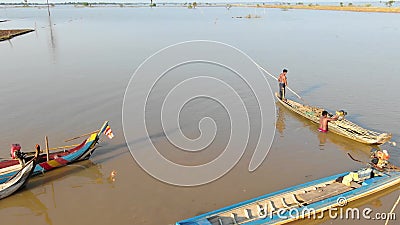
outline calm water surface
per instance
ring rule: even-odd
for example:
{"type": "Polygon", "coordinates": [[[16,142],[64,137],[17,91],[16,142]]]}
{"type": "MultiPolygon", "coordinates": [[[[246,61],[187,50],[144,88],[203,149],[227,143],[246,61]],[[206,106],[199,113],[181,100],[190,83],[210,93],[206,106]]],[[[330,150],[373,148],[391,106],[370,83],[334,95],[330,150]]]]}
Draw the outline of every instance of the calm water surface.
{"type": "MultiPolygon", "coordinates": [[[[0,216],[4,224],[61,224],[172,224],[176,221],[300,183],[360,167],[345,155],[349,151],[357,158],[366,160],[371,147],[354,142],[332,134],[321,136],[313,124],[277,105],[277,130],[272,147],[266,160],[255,172],[249,173],[247,169],[252,152],[247,152],[234,169],[217,181],[197,187],[176,187],[156,180],[143,171],[132,158],[124,141],[121,122],[121,111],[124,92],[132,73],[143,61],[157,50],[182,41],[205,39],[223,42],[239,48],[276,76],[284,67],[289,69],[288,77],[289,85],[311,104],[325,107],[331,110],[344,109],[349,112],[348,118],[373,130],[393,132],[394,141],[400,138],[400,110],[398,86],[400,82],[400,52],[398,46],[400,35],[400,19],[398,14],[365,13],[241,8],[200,8],[193,10],[182,8],[78,8],[56,6],[48,19],[47,9],[27,8],[0,8],[0,19],[10,19],[5,23],[0,23],[0,29],[15,28],[34,28],[35,32],[0,43],[0,111],[2,127],[0,131],[0,157],[8,157],[10,143],[19,143],[28,151],[37,143],[42,144],[45,135],[49,136],[50,146],[64,145],[64,139],[97,129],[104,120],[109,120],[116,137],[112,140],[105,139],[90,160],[69,166],[32,179],[24,190],[0,202],[0,216]],[[259,14],[260,19],[240,19],[231,17],[259,14]],[[118,174],[113,182],[109,176],[114,169],[118,174]]],[[[187,133],[196,137],[198,118],[208,114],[220,119],[222,125],[227,124],[225,112],[206,100],[191,105],[183,118],[188,124],[187,133]]],[[[209,152],[196,157],[179,154],[166,147],[163,152],[177,162],[188,164],[207,161],[218,155],[224,144],[228,129],[218,129],[219,138],[209,152]]],[[[354,203],[359,208],[371,207],[378,212],[389,212],[400,192],[397,187],[354,203]]],[[[345,223],[382,224],[378,221],[357,221],[323,220],[317,223],[341,224],[345,223]]],[[[385,145],[381,148],[390,150],[393,161],[399,163],[399,148],[385,145]]],[[[168,146],[164,136],[157,140],[157,146],[168,146]]],[[[268,78],[274,92],[277,88],[274,80],[268,78]]],[[[147,150],[151,146],[140,146],[147,150]]],[[[249,90],[239,90],[246,94],[249,90]]]]}

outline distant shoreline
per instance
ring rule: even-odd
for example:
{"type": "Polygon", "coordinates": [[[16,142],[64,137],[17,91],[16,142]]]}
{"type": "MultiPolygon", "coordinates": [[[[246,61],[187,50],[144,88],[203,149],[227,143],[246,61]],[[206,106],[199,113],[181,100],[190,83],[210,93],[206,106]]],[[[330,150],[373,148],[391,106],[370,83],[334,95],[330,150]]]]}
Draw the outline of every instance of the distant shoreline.
{"type": "MultiPolygon", "coordinates": [[[[329,5],[299,4],[293,4],[293,5],[281,3],[279,4],[244,4],[240,3],[232,4],[210,3],[198,3],[196,7],[224,7],[228,8],[233,7],[241,7],[264,8],[276,8],[285,10],[292,9],[319,10],[340,11],[363,12],[369,12],[392,13],[400,13],[400,7],[390,7],[366,5],[329,5]]],[[[92,8],[101,7],[150,7],[150,5],[145,3],[91,3],[87,4],[79,3],[56,3],[50,5],[50,9],[57,6],[74,6],[79,8],[84,7],[94,7],[92,8]]],[[[16,3],[14,4],[0,4],[0,6],[7,7],[31,7],[35,8],[36,7],[42,8],[48,6],[45,4],[34,4],[24,5],[20,3],[16,3]]],[[[193,3],[159,3],[156,7],[189,7],[193,3]]]]}
{"type": "MultiPolygon", "coordinates": [[[[196,6],[193,6],[192,3],[159,3],[153,8],[176,7],[198,8],[215,7],[224,7],[228,9],[232,7],[245,8],[276,8],[286,10],[292,9],[315,10],[341,11],[362,12],[392,13],[400,13],[400,7],[378,6],[374,6],[370,4],[360,5],[353,5],[350,3],[347,5],[324,5],[299,3],[293,4],[284,3],[270,4],[259,4],[253,3],[249,4],[241,3],[226,4],[218,3],[196,3],[196,6]]],[[[146,7],[150,7],[150,5],[146,3],[81,3],[54,3],[50,4],[50,8],[61,6],[73,6],[77,8],[81,8],[112,7],[119,7],[123,8],[136,7],[141,8],[146,7]]],[[[34,3],[27,5],[22,3],[6,4],[2,3],[0,7],[21,8],[19,7],[28,8],[47,8],[47,4],[40,3],[34,3]]]]}
{"type": "Polygon", "coordinates": [[[231,6],[238,7],[244,7],[265,8],[271,8],[290,9],[294,9],[315,10],[319,10],[340,11],[365,12],[370,12],[391,13],[400,13],[400,7],[386,7],[364,6],[344,6],[322,5],[273,5],[269,4],[261,5],[248,5],[238,4],[234,4],[231,6]]]}

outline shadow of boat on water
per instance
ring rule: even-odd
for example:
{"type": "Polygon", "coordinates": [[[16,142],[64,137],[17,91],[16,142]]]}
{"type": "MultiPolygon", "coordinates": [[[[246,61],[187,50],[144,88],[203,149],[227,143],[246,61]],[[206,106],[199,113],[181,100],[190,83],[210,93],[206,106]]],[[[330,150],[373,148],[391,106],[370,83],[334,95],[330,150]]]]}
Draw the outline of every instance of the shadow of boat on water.
{"type": "MultiPolygon", "coordinates": [[[[94,163],[91,158],[90,159],[77,162],[36,176],[30,179],[25,188],[21,190],[9,197],[0,201],[0,211],[7,209],[12,210],[12,212],[16,212],[16,215],[22,215],[19,210],[22,208],[28,209],[32,214],[38,217],[43,217],[43,224],[53,225],[53,221],[49,215],[49,209],[57,209],[57,196],[63,193],[57,191],[58,186],[63,183],[65,179],[73,177],[79,180],[75,183],[71,184],[70,188],[79,188],[88,185],[110,185],[114,188],[114,183],[109,174],[102,174],[102,165],[98,161],[103,162],[117,157],[121,155],[129,153],[129,151],[118,151],[125,147],[125,143],[118,145],[114,145],[102,144],[104,148],[104,151],[100,151],[96,150],[94,158],[101,158],[94,163]]],[[[27,214],[25,210],[23,214],[27,214]]]]}
{"type": "Polygon", "coordinates": [[[31,211],[31,213],[35,215],[36,216],[42,216],[45,222],[45,224],[52,225],[53,223],[48,213],[48,209],[44,203],[37,197],[42,194],[43,194],[43,191],[38,192],[30,190],[25,190],[27,191],[21,191],[15,194],[8,199],[3,200],[0,204],[0,210],[2,210],[10,208],[25,208],[31,211]]]}
{"type": "Polygon", "coordinates": [[[102,167],[101,163],[105,162],[129,153],[129,151],[123,150],[126,146],[125,142],[118,145],[111,145],[107,143],[102,143],[96,148],[103,148],[103,150],[96,149],[92,155],[90,159],[77,162],[68,165],[57,169],[46,172],[44,174],[33,177],[28,184],[26,188],[33,188],[65,178],[70,176],[83,177],[88,179],[92,183],[99,184],[108,183],[112,183],[109,179],[108,174],[104,175],[102,173],[102,167]]]}
{"type": "Polygon", "coordinates": [[[91,160],[86,160],[60,168],[56,170],[47,172],[43,175],[39,175],[30,179],[30,182],[21,190],[8,198],[4,199],[0,202],[0,211],[6,209],[11,209],[15,208],[17,212],[22,208],[28,209],[33,215],[43,217],[44,224],[52,225],[53,222],[48,212],[48,207],[52,207],[57,208],[56,193],[56,189],[54,186],[54,182],[58,182],[67,176],[72,175],[82,177],[90,183],[105,183],[107,179],[101,172],[101,165],[94,164],[91,160]],[[45,196],[52,201],[52,206],[47,205],[40,200],[41,196],[45,196]]]}

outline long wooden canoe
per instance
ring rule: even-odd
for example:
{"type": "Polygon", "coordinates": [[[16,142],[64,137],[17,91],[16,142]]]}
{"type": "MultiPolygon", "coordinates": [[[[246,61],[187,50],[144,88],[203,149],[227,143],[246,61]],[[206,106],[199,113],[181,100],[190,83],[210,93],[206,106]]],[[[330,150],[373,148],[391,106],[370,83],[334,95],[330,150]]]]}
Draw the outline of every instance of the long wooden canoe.
{"type": "Polygon", "coordinates": [[[335,207],[341,207],[352,201],[356,200],[383,190],[400,183],[400,171],[379,172],[373,168],[363,168],[357,171],[342,173],[281,190],[273,193],[268,194],[249,200],[229,206],[210,212],[188,219],[177,222],[176,225],[223,225],[244,224],[248,225],[269,224],[282,224],[305,218],[314,218],[323,212],[335,207]],[[355,177],[357,173],[357,179],[353,179],[348,182],[342,182],[350,177],[355,177]]]}
{"type": "Polygon", "coordinates": [[[23,187],[24,187],[33,173],[34,170],[37,162],[37,158],[39,153],[38,149],[34,157],[29,161],[19,170],[11,177],[6,181],[5,182],[0,184],[0,199],[6,198],[23,187]]]}
{"type": "MultiPolygon", "coordinates": [[[[33,176],[43,173],[47,171],[73,163],[79,161],[83,160],[88,159],[95,150],[99,139],[101,134],[105,131],[108,126],[108,121],[105,121],[101,128],[97,132],[93,133],[85,140],[80,144],[72,148],[50,153],[49,155],[49,159],[47,162],[47,155],[43,154],[39,156],[39,161],[35,168],[33,172],[33,176]]],[[[0,162],[0,184],[6,181],[20,170],[21,166],[18,160],[9,159],[11,160],[5,160],[0,162]]]]}
{"type": "MultiPolygon", "coordinates": [[[[351,139],[365,144],[375,145],[379,145],[384,143],[390,140],[393,134],[387,133],[381,133],[369,130],[362,127],[346,119],[334,121],[329,122],[329,131],[337,134],[351,139]]],[[[323,108],[305,105],[289,99],[286,99],[286,101],[282,101],[277,93],[275,93],[278,102],[288,109],[310,120],[315,123],[319,124],[319,120],[321,115],[324,110],[323,108]]]]}

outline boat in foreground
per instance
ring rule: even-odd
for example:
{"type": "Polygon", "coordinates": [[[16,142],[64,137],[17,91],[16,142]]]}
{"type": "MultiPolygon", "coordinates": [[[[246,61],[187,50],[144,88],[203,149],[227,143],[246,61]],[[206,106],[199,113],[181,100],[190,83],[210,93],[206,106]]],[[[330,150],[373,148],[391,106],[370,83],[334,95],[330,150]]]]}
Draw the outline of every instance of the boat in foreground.
{"type": "Polygon", "coordinates": [[[1,184],[0,185],[0,199],[6,198],[23,187],[25,186],[32,174],[36,165],[39,152],[39,150],[37,146],[37,151],[34,157],[29,161],[18,171],[10,178],[5,182],[1,184]]]}
{"type": "Polygon", "coordinates": [[[343,206],[349,202],[372,194],[400,183],[400,172],[394,170],[386,172],[382,172],[374,168],[364,168],[354,172],[347,172],[331,176],[268,194],[253,199],[229,206],[188,219],[177,222],[176,225],[217,225],[240,224],[252,225],[261,224],[282,224],[304,218],[316,218],[315,215],[332,208],[343,206]]]}
{"type": "MultiPolygon", "coordinates": [[[[344,118],[343,119],[329,122],[329,131],[362,143],[367,144],[373,145],[374,144],[379,145],[384,143],[390,140],[393,134],[387,133],[380,133],[366,129],[344,118]]],[[[279,98],[278,93],[275,93],[278,102],[288,109],[310,120],[315,123],[319,124],[319,120],[321,115],[324,110],[323,108],[315,107],[302,104],[292,100],[286,99],[283,101],[279,98]]]]}
{"type": "MultiPolygon", "coordinates": [[[[101,128],[95,132],[91,133],[89,137],[80,144],[69,149],[64,149],[60,151],[54,152],[48,154],[41,154],[39,157],[37,165],[36,165],[32,175],[34,176],[47,171],[73,163],[79,161],[84,160],[89,158],[96,148],[99,139],[101,134],[107,132],[111,132],[111,129],[109,128],[108,121],[105,121],[101,128]]],[[[21,169],[21,165],[17,159],[11,159],[9,160],[5,160],[0,162],[0,184],[6,181],[15,174],[21,169]]]]}

